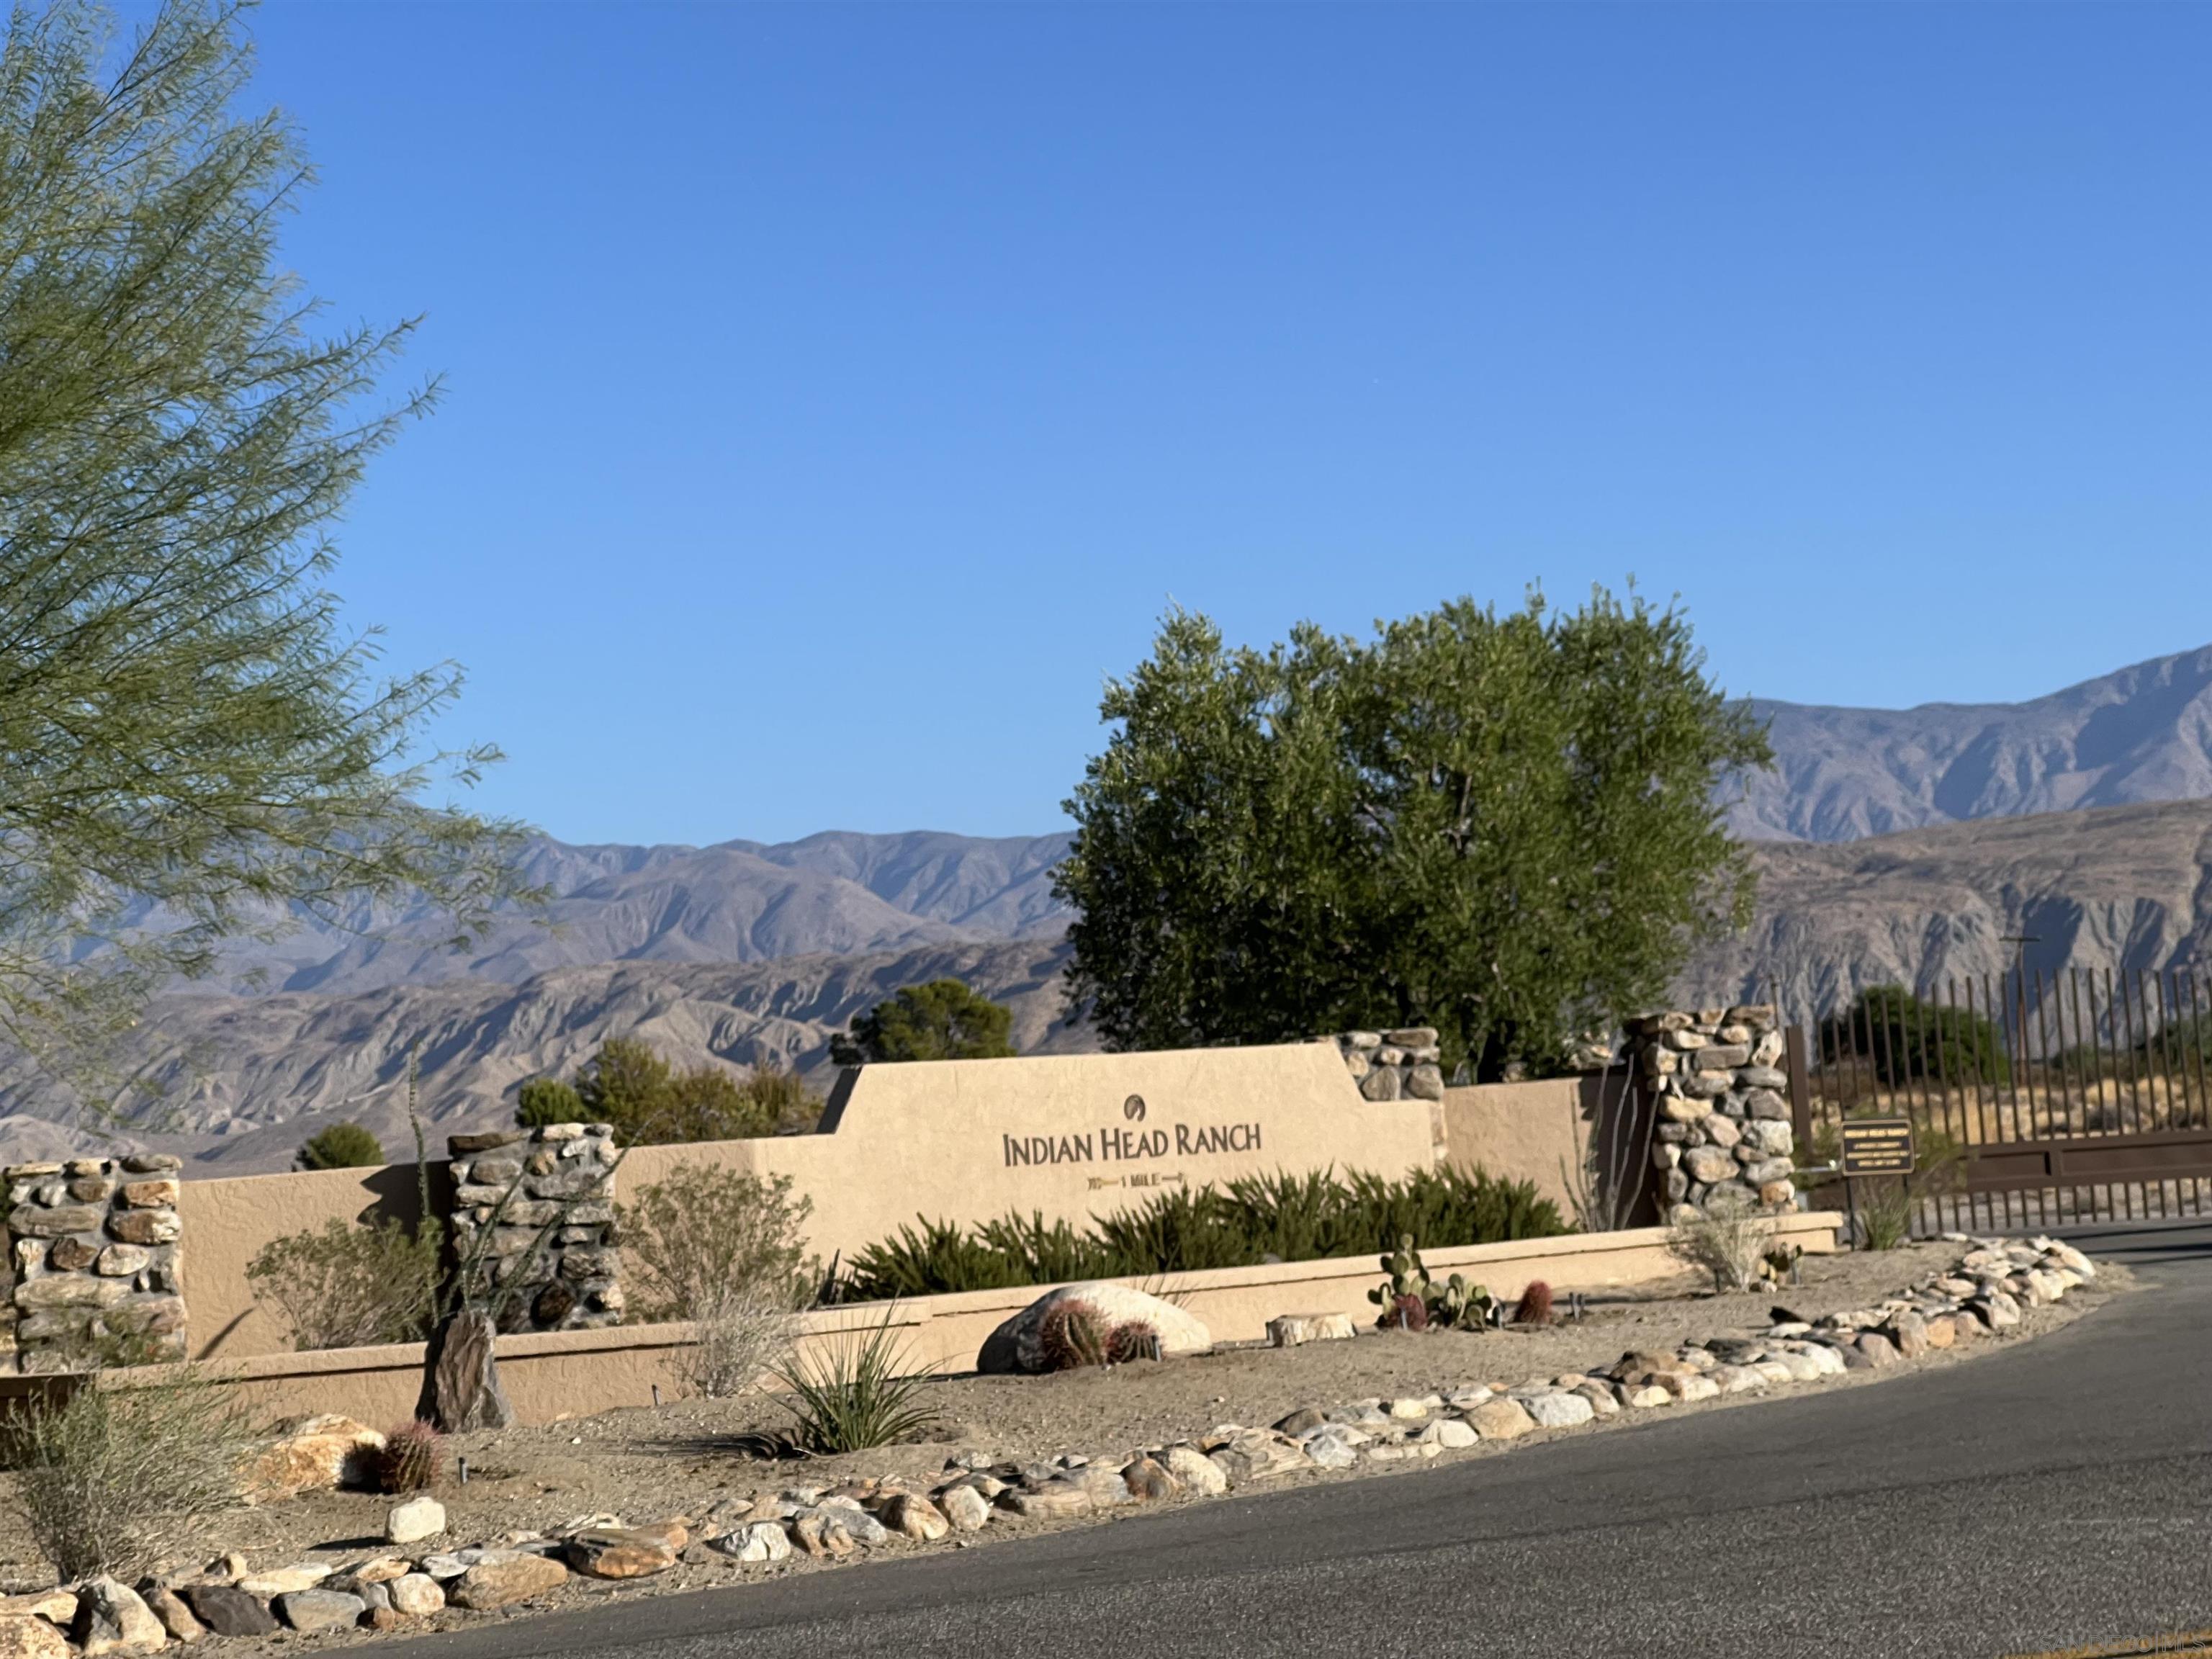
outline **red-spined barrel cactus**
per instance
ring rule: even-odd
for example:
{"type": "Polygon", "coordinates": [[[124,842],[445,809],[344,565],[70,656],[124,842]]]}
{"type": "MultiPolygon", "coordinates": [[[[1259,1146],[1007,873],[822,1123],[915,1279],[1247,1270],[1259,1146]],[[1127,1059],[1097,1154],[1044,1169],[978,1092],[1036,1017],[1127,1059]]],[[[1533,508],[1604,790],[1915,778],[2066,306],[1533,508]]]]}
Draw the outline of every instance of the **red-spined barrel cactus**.
{"type": "Polygon", "coordinates": [[[383,1492],[392,1495],[429,1491],[439,1483],[444,1473],[445,1449],[442,1437],[432,1424],[417,1419],[396,1428],[386,1436],[386,1443],[378,1458],[379,1483],[383,1492]]]}
{"type": "Polygon", "coordinates": [[[1514,1316],[1514,1322],[1531,1324],[1548,1324],[1553,1319],[1553,1291],[1547,1280],[1530,1280],[1524,1289],[1514,1316]]]}
{"type": "Polygon", "coordinates": [[[1037,1335],[1038,1349],[1045,1370],[1056,1371],[1106,1364],[1111,1333],[1105,1321],[1095,1308],[1083,1302],[1066,1302],[1049,1308],[1040,1321],[1037,1335]]]}

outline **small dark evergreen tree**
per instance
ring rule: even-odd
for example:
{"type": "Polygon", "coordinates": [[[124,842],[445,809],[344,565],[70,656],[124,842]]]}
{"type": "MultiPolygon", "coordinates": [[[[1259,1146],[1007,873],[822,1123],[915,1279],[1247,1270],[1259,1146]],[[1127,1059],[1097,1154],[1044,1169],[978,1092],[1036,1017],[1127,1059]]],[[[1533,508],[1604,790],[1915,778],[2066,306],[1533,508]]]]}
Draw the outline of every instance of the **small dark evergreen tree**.
{"type": "Polygon", "coordinates": [[[345,1121],[326,1127],[308,1139],[301,1148],[297,1162],[302,1170],[312,1170],[381,1166],[389,1161],[379,1139],[371,1132],[356,1122],[345,1121]]]}
{"type": "Polygon", "coordinates": [[[1900,984],[1865,987],[1847,1007],[1822,1019],[1818,1033],[1824,1066],[1846,1059],[1866,1060],[1882,1084],[1893,1087],[1923,1079],[1950,1083],[2004,1083],[2009,1080],[2009,1066],[2002,1029],[1985,1015],[1917,997],[1900,984]]]}
{"type": "Polygon", "coordinates": [[[988,1000],[959,979],[945,977],[902,990],[854,1020],[849,1034],[834,1036],[831,1043],[832,1060],[844,1065],[933,1060],[994,1058],[1012,1056],[1010,1009],[988,1000]]]}

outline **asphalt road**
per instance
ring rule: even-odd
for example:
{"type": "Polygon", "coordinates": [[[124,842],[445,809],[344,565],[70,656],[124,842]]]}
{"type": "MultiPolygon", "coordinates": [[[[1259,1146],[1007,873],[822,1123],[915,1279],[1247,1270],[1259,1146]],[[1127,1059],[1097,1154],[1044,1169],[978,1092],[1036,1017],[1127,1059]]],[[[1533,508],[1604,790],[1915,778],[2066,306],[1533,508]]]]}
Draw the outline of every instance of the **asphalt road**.
{"type": "Polygon", "coordinates": [[[406,1644],[421,1659],[501,1659],[588,1651],[619,1659],[981,1656],[1358,1656],[1362,1659],[1450,1656],[1933,1656],[1972,1659],[2212,1626],[2212,1225],[2075,1232],[2082,1247],[2128,1261],[2150,1285],[2051,1335],[1957,1366],[1861,1387],[1647,1424],[1419,1473],[1253,1496],[964,1552],[507,1623],[406,1644]]]}

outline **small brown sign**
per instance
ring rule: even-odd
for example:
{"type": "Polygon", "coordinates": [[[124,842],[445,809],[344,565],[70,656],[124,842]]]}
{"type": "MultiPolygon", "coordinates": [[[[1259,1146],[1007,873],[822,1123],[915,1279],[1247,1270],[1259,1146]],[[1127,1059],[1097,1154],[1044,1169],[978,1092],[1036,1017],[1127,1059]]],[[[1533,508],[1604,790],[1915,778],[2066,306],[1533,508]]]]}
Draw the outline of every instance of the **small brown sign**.
{"type": "Polygon", "coordinates": [[[1911,1120],[1900,1116],[1848,1120],[1840,1123],[1840,1173],[1846,1177],[1882,1175],[1910,1175],[1913,1170],[1914,1154],[1911,1120]]]}

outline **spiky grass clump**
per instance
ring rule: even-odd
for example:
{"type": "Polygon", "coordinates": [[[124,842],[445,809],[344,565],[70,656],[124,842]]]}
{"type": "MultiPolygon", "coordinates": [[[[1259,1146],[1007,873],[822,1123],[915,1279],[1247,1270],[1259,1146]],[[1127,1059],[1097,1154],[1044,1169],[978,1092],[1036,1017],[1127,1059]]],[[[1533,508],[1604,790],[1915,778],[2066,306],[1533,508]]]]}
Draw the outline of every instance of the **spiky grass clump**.
{"type": "Polygon", "coordinates": [[[1055,1304],[1041,1316],[1038,1328],[1037,1344],[1042,1369],[1049,1373],[1105,1364],[1109,1358],[1113,1332],[1097,1310],[1085,1302],[1072,1301],[1055,1304]]]}
{"type": "Polygon", "coordinates": [[[392,1430],[376,1462],[380,1488],[384,1493],[398,1495],[432,1491],[443,1478],[446,1455],[443,1437],[431,1423],[417,1419],[392,1430]]]}
{"type": "Polygon", "coordinates": [[[925,1401],[928,1374],[909,1369],[903,1345],[894,1334],[889,1309],[879,1324],[831,1340],[813,1353],[799,1353],[776,1375],[789,1394],[782,1404],[795,1419],[791,1438],[801,1449],[819,1455],[832,1455],[915,1440],[937,1425],[940,1416],[925,1401]]]}
{"type": "Polygon", "coordinates": [[[1127,1364],[1136,1360],[1153,1358],[1157,1356],[1159,1338],[1156,1328],[1147,1320],[1128,1320],[1113,1326],[1106,1341],[1106,1361],[1109,1364],[1127,1364]]]}
{"type": "Polygon", "coordinates": [[[1547,1280],[1530,1280],[1524,1289],[1513,1316],[1514,1322],[1540,1325],[1551,1323],[1553,1315],[1552,1290],[1547,1280]]]}

